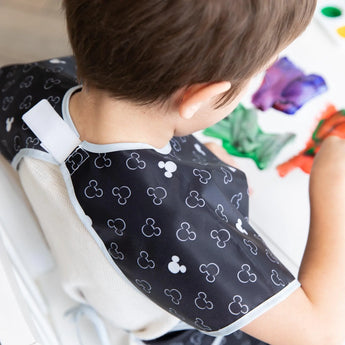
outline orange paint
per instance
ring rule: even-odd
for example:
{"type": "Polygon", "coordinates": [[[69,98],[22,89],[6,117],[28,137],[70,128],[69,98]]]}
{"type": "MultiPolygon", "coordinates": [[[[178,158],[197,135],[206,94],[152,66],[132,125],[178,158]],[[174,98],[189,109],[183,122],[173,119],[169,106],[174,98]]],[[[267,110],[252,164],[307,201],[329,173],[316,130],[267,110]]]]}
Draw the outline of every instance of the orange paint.
{"type": "Polygon", "coordinates": [[[329,105],[322,114],[318,124],[311,137],[307,143],[305,148],[297,155],[285,162],[277,166],[277,170],[280,176],[283,177],[292,170],[298,167],[308,174],[310,173],[314,157],[318,152],[323,141],[327,136],[333,135],[345,139],[345,110],[337,111],[334,105],[329,105]]]}

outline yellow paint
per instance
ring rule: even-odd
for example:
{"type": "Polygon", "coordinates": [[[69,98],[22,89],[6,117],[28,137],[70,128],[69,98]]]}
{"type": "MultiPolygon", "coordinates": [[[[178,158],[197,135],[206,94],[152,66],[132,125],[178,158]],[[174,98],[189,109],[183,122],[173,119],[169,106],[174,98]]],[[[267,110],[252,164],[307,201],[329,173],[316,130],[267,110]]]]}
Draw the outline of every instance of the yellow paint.
{"type": "Polygon", "coordinates": [[[345,38],[345,26],[341,26],[343,27],[339,27],[337,30],[338,34],[343,37],[345,38]]]}

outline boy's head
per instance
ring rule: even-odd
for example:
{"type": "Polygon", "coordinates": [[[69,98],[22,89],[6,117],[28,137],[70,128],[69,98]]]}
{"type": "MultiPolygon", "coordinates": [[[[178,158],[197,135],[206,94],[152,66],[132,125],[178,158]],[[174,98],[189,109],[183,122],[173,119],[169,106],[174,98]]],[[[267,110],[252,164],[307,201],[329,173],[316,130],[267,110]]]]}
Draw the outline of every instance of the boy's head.
{"type": "Polygon", "coordinates": [[[224,81],[231,81],[231,89],[225,93],[221,101],[225,103],[237,96],[245,84],[288,44],[300,34],[311,20],[317,0],[138,0],[64,0],[69,36],[77,62],[79,78],[87,85],[107,91],[113,97],[141,104],[147,104],[167,101],[175,92],[191,85],[224,81]]]}

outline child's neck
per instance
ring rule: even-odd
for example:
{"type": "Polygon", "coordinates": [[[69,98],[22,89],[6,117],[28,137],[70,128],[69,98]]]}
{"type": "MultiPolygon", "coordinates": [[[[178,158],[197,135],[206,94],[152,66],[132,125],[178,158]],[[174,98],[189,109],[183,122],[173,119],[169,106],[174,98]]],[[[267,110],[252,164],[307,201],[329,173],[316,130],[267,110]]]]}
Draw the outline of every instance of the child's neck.
{"type": "Polygon", "coordinates": [[[164,147],[174,134],[174,116],[161,108],[154,106],[138,106],[126,101],[121,100],[117,100],[108,96],[105,92],[97,90],[81,89],[83,90],[72,95],[69,106],[70,115],[80,135],[80,139],[96,144],[107,144],[119,142],[136,142],[145,143],[157,148],[164,147]]]}

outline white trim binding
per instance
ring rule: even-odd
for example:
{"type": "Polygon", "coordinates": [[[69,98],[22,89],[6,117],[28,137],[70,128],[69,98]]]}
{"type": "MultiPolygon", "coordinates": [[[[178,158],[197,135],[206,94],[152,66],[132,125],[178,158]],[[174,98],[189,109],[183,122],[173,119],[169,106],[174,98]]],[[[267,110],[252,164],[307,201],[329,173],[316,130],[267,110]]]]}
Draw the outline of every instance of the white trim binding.
{"type": "MultiPolygon", "coordinates": [[[[122,143],[100,144],[96,144],[84,141],[79,146],[87,151],[95,153],[105,153],[119,151],[127,150],[144,149],[150,149],[154,150],[159,153],[164,154],[169,154],[171,150],[171,146],[169,142],[164,147],[160,148],[156,148],[148,144],[144,143],[122,143]]],[[[74,92],[80,90],[83,86],[79,85],[69,89],[65,94],[62,103],[62,114],[63,118],[78,137],[81,137],[77,129],[74,124],[69,111],[69,106],[70,98],[74,92]]]]}
{"type": "Polygon", "coordinates": [[[208,335],[215,336],[225,336],[230,334],[242,328],[273,307],[281,302],[285,299],[292,293],[302,285],[296,279],[293,281],[284,288],[267,300],[236,321],[229,325],[223,328],[216,331],[208,332],[202,332],[208,335]]]}
{"type": "Polygon", "coordinates": [[[27,157],[28,157],[41,160],[55,165],[59,165],[58,163],[53,157],[50,153],[31,148],[23,148],[16,154],[12,160],[11,164],[14,169],[17,170],[20,162],[22,158],[27,157]]]}

